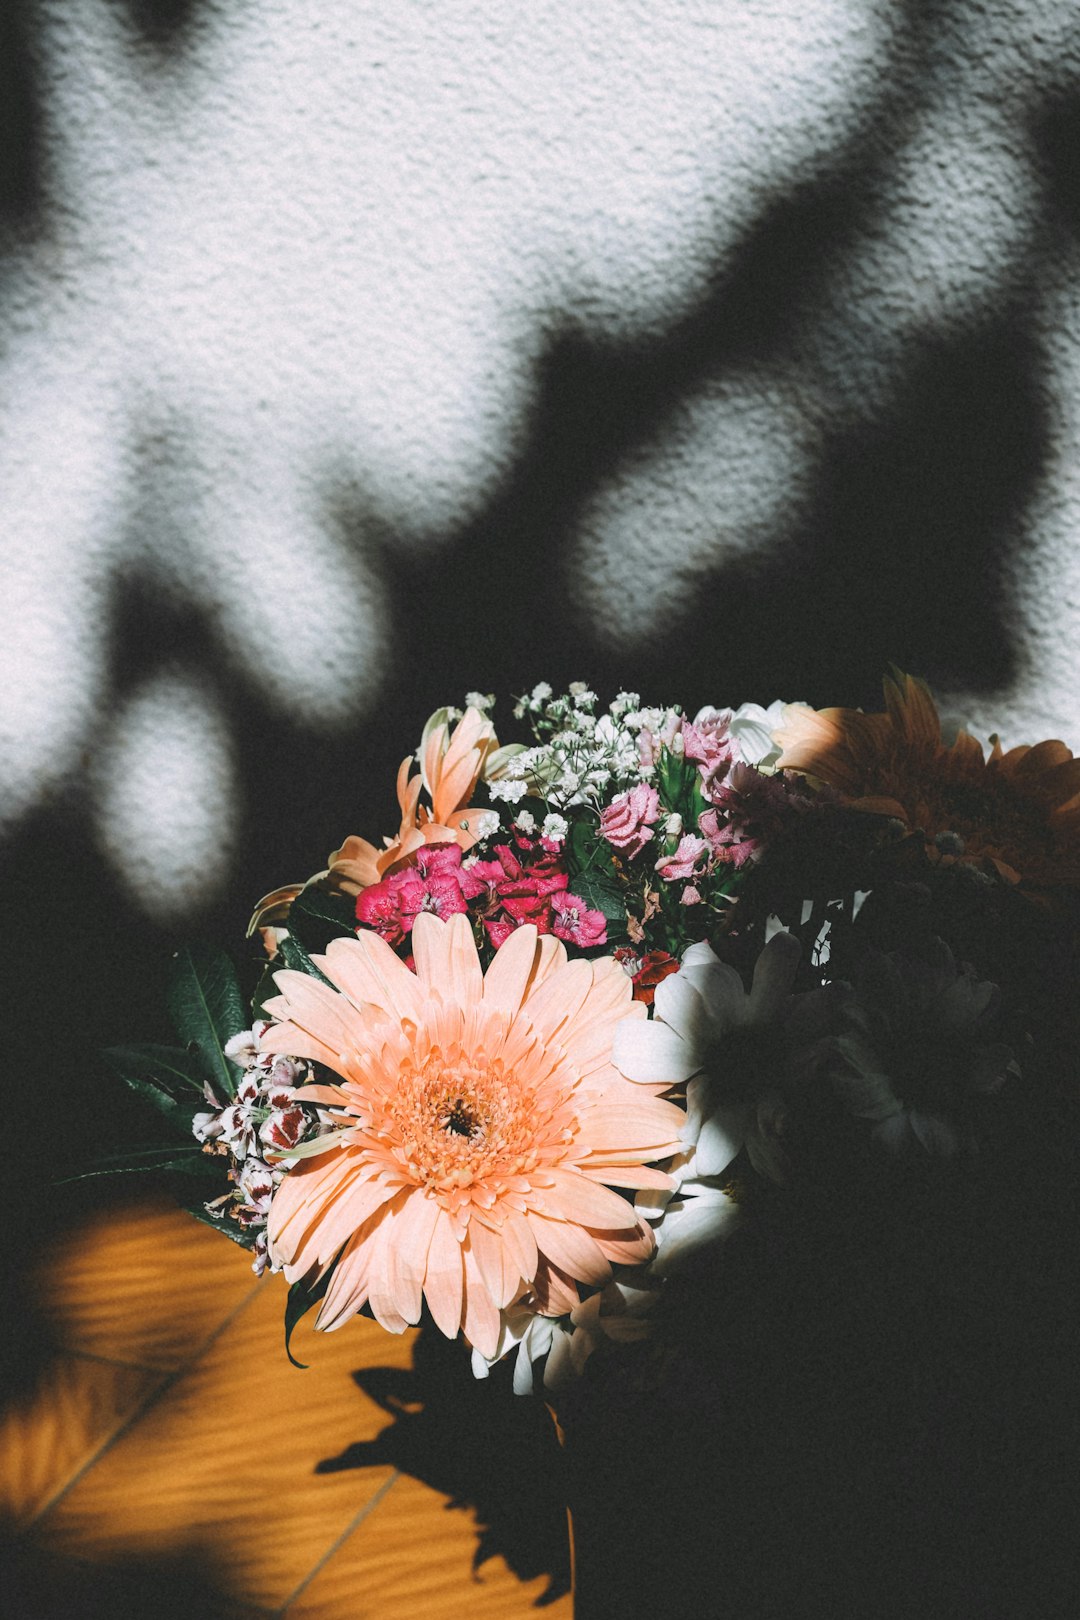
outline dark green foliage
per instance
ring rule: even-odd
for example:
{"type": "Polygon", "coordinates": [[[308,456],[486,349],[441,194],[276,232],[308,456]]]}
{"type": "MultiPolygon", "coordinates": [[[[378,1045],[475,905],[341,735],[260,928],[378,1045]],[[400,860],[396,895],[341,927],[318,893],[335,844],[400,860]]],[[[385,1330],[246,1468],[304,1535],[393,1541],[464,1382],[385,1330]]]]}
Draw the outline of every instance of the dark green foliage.
{"type": "Polygon", "coordinates": [[[168,1008],[175,1027],[182,1040],[201,1057],[208,1077],[218,1092],[230,1097],[235,1094],[238,1070],[224,1055],[223,1048],[227,1041],[248,1026],[248,1015],[234,968],[224,953],[206,945],[196,944],[182,947],[175,955],[167,995],[168,1008]]]}
{"type": "Polygon", "coordinates": [[[207,1208],[205,1203],[185,1202],[184,1207],[187,1212],[205,1224],[227,1237],[240,1246],[248,1250],[253,1248],[256,1234],[251,1228],[242,1226],[239,1222],[216,1210],[207,1208]]]}
{"type": "Polygon", "coordinates": [[[185,1049],[155,1045],[130,1045],[106,1049],[103,1054],[105,1061],[134,1092],[157,1109],[175,1130],[190,1141],[193,1116],[207,1107],[201,1066],[196,1058],[185,1049]]]}
{"type": "Polygon", "coordinates": [[[297,938],[291,934],[280,942],[279,950],[282,960],[280,965],[310,975],[326,985],[330,982],[318,968],[297,938]]]}
{"type": "Polygon", "coordinates": [[[330,940],[337,937],[355,937],[357,927],[354,901],[349,897],[329,892],[313,885],[302,891],[292,903],[288,918],[289,934],[309,953],[323,951],[330,940]]]}
{"type": "Polygon", "coordinates": [[[291,1285],[287,1299],[284,1322],[286,1352],[293,1365],[302,1370],[307,1370],[307,1364],[300,1363],[292,1354],[290,1347],[292,1333],[299,1322],[325,1295],[333,1270],[332,1266],[320,1279],[310,1286],[302,1280],[291,1285]]]}

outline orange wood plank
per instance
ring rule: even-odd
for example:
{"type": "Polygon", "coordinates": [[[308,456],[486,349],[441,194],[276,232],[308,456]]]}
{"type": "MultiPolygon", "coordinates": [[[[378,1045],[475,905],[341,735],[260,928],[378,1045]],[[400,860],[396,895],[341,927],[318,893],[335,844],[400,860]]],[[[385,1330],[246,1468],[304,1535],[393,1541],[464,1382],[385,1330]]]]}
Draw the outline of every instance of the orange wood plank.
{"type": "Polygon", "coordinates": [[[37,1275],[37,1294],[58,1343],[66,1348],[143,1366],[177,1368],[202,1346],[236,1306],[259,1286],[245,1251],[173,1206],[157,1206],[104,1214],[48,1254],[37,1275]]]}
{"type": "MultiPolygon", "coordinates": [[[[497,1616],[509,1620],[531,1613],[548,1586],[544,1576],[521,1582],[500,1556],[472,1571],[480,1536],[472,1511],[448,1507],[448,1498],[387,1462],[317,1473],[317,1465],[378,1437],[394,1417],[364,1394],[351,1375],[369,1368],[411,1369],[415,1333],[395,1337],[362,1317],[332,1335],[315,1334],[309,1319],[298,1327],[293,1347],[310,1371],[291,1368],[283,1351],[284,1280],[254,1280],[245,1254],[170,1206],[103,1214],[47,1255],[37,1282],[61,1352],[44,1370],[35,1395],[7,1414],[0,1430],[0,1504],[13,1524],[33,1522],[22,1547],[64,1591],[84,1559],[108,1586],[128,1565],[168,1584],[168,1570],[204,1571],[207,1597],[218,1591],[228,1614],[285,1613],[300,1620],[356,1620],[357,1615],[497,1616]]],[[[416,1396],[433,1401],[437,1445],[443,1411],[421,1378],[416,1396]]],[[[568,1596],[549,1609],[560,1620],[572,1613],[568,1596]]]]}
{"type": "MultiPolygon", "coordinates": [[[[522,1583],[498,1555],[473,1570],[478,1531],[472,1512],[450,1506],[448,1500],[414,1478],[402,1474],[342,1546],[286,1611],[290,1620],[440,1620],[455,1620],[465,1613],[473,1620],[521,1620],[537,1614],[537,1604],[548,1588],[546,1576],[522,1583]]],[[[552,1620],[572,1620],[572,1599],[568,1593],[541,1611],[552,1620]]]]}
{"type": "Polygon", "coordinates": [[[45,1368],[31,1397],[5,1411],[0,1422],[0,1512],[11,1527],[26,1524],[78,1472],[160,1385],[163,1375],[137,1368],[123,1367],[62,1354],[45,1368]]]}
{"type": "Polygon", "coordinates": [[[283,1352],[281,1279],[271,1279],[203,1354],[167,1387],[154,1405],[38,1524],[38,1540],[64,1554],[108,1558],[131,1555],[146,1559],[182,1546],[201,1549],[234,1590],[269,1609],[282,1604],[347,1529],[392,1471],[388,1468],[319,1474],[316,1465],[352,1441],[371,1440],[386,1423],[385,1414],[358,1389],[350,1374],[363,1366],[408,1363],[411,1345],[362,1320],[318,1339],[309,1372],[290,1367],[283,1352]]]}

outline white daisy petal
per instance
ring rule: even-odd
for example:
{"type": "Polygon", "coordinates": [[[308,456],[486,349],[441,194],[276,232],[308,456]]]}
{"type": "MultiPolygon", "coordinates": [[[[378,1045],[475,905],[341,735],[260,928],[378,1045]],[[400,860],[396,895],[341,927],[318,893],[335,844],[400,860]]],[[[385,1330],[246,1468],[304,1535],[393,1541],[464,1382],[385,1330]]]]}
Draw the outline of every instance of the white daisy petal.
{"type": "Polygon", "coordinates": [[[690,1047],[677,1031],[656,1020],[648,1021],[626,1019],[616,1027],[612,1049],[612,1063],[627,1079],[648,1083],[664,1082],[674,1085],[687,1080],[700,1069],[701,1055],[690,1047]]]}
{"type": "Polygon", "coordinates": [[[698,1139],[696,1159],[699,1174],[703,1176],[720,1175],[736,1157],[745,1142],[748,1123],[748,1109],[746,1104],[735,1105],[722,1105],[712,1110],[702,1125],[698,1139]]]}

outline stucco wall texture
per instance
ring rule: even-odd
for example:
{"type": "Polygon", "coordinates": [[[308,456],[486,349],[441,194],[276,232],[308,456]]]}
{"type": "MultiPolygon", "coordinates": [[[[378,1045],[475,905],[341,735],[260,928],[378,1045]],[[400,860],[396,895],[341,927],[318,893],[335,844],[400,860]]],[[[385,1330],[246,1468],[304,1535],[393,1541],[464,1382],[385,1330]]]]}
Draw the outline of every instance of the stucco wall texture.
{"type": "MultiPolygon", "coordinates": [[[[562,513],[543,611],[577,655],[578,673],[667,637],[676,696],[680,637],[703,634],[693,612],[714,586],[716,636],[737,641],[739,604],[755,591],[755,655],[722,666],[739,688],[714,692],[717,702],[810,696],[828,638],[918,656],[955,717],[1012,742],[1056,734],[1080,746],[1080,12],[1054,0],[527,0],[19,0],[0,29],[4,142],[0,252],[0,813],[8,836],[56,794],[81,794],[91,842],[153,917],[178,922],[221,890],[241,828],[243,791],[231,714],[231,676],[258,689],[271,714],[326,746],[373,722],[409,644],[386,593],[398,562],[418,572],[485,517],[547,440],[536,426],[557,357],[588,355],[606,436],[562,513]],[[136,577],[143,595],[180,603],[216,652],[212,670],[170,644],[118,682],[115,594],[136,577]],[[867,528],[843,491],[863,477],[867,528]],[[922,593],[934,637],[912,634],[922,593]],[[800,620],[789,603],[804,590],[819,608],[800,620]],[[876,500],[881,466],[901,495],[876,500]],[[799,689],[768,686],[773,666],[799,689]]],[[[482,636],[485,587],[461,554],[461,634],[482,636]]],[[[525,542],[509,527],[502,554],[507,571],[525,542]]]]}

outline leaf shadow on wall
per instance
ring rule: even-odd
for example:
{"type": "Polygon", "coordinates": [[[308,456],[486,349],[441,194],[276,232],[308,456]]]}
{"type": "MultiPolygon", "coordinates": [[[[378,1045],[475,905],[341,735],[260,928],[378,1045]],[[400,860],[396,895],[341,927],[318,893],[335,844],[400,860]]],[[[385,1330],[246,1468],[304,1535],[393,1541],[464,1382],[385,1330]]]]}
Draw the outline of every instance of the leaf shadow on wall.
{"type": "Polygon", "coordinates": [[[202,0],[110,0],[128,13],[142,43],[161,52],[165,57],[174,57],[186,42],[187,37],[200,14],[208,9],[202,0]]]}
{"type": "Polygon", "coordinates": [[[42,116],[38,66],[33,45],[32,11],[28,0],[8,0],[0,13],[0,245],[10,233],[23,231],[37,222],[42,206],[42,116]]]}

